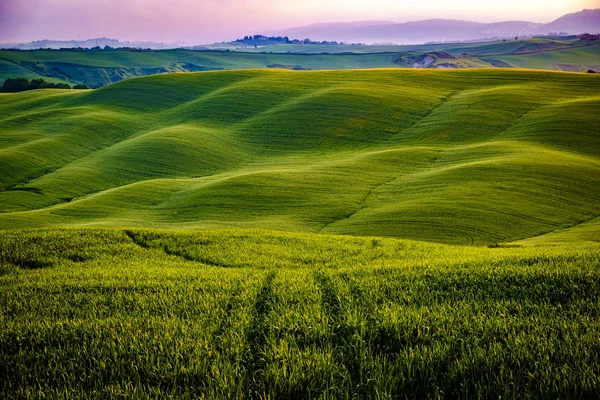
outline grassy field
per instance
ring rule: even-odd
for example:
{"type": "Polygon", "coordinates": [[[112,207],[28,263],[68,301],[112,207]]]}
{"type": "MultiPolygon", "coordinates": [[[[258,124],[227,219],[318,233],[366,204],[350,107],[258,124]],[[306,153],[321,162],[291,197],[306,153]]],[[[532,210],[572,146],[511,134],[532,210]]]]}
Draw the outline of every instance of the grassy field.
{"type": "Polygon", "coordinates": [[[505,55],[495,56],[492,58],[500,60],[518,68],[545,69],[563,70],[577,72],[584,72],[590,69],[600,72],[600,45],[593,45],[585,47],[560,50],[518,55],[505,55]]]}
{"type": "Polygon", "coordinates": [[[600,77],[591,74],[505,69],[437,70],[381,69],[352,71],[243,70],[159,75],[129,79],[97,90],[38,90],[0,95],[0,398],[150,398],[265,399],[296,398],[343,399],[479,398],[570,399],[600,398],[600,77]]]}
{"type": "Polygon", "coordinates": [[[583,245],[491,248],[429,244],[395,239],[350,237],[248,230],[194,232],[136,229],[88,229],[1,231],[0,237],[0,398],[173,398],[402,398],[599,398],[600,372],[600,245],[583,245]]]}
{"type": "Polygon", "coordinates": [[[6,79],[11,78],[20,78],[35,79],[42,78],[49,82],[58,83],[67,83],[65,80],[51,77],[49,78],[39,73],[8,60],[0,58],[0,83],[3,83],[6,79]]]}
{"type": "Polygon", "coordinates": [[[567,230],[585,223],[585,240],[598,240],[597,224],[587,223],[600,215],[600,120],[598,114],[600,80],[595,75],[491,69],[458,71],[392,70],[299,72],[283,71],[233,71],[164,75],[132,79],[94,91],[41,90],[0,96],[0,228],[14,228],[96,225],[172,228],[253,228],[406,238],[456,244],[490,244],[511,242],[567,230]]]}
{"type": "Polygon", "coordinates": [[[104,86],[111,83],[137,76],[149,75],[168,72],[180,72],[229,69],[255,69],[274,68],[322,70],[329,69],[350,69],[395,67],[390,54],[339,54],[335,55],[317,54],[259,54],[243,52],[169,50],[144,52],[127,50],[99,51],[67,51],[47,50],[25,51],[0,51],[0,80],[14,76],[24,70],[36,76],[50,76],[75,83],[86,83],[91,87],[104,86]]]}
{"type": "Polygon", "coordinates": [[[276,45],[253,49],[236,49],[232,51],[193,51],[177,49],[173,50],[149,51],[116,50],[108,51],[64,51],[52,50],[14,51],[0,50],[0,84],[7,78],[22,77],[34,78],[47,77],[56,81],[75,83],[84,83],[91,87],[99,87],[133,77],[171,72],[189,72],[228,69],[260,69],[271,68],[324,70],[337,69],[387,68],[413,66],[393,62],[400,58],[445,51],[461,58],[450,62],[456,68],[476,68],[492,66],[575,71],[600,70],[600,45],[585,45],[578,41],[565,41],[546,39],[526,39],[522,40],[476,43],[452,43],[404,46],[346,46],[324,45],[276,45]]]}
{"type": "Polygon", "coordinates": [[[330,54],[349,53],[390,53],[419,52],[426,53],[438,51],[446,51],[458,55],[465,53],[479,56],[505,54],[518,54],[526,52],[564,48],[585,47],[586,43],[575,40],[554,39],[546,38],[529,38],[514,40],[502,40],[482,42],[443,43],[427,44],[405,45],[328,45],[314,44],[292,45],[276,44],[257,47],[235,47],[235,44],[225,47],[221,44],[212,45],[207,48],[215,50],[226,49],[247,52],[262,53],[260,52],[277,53],[320,54],[325,52],[330,54]]]}

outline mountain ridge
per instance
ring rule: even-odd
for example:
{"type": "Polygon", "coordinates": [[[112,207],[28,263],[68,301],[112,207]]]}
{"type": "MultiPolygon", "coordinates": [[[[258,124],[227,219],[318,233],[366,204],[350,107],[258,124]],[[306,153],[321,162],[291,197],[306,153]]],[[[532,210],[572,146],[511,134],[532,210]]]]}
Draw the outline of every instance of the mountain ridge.
{"type": "Polygon", "coordinates": [[[439,42],[456,40],[461,41],[529,35],[556,34],[563,32],[569,34],[595,33],[600,30],[600,9],[585,9],[578,12],[564,15],[551,22],[545,24],[526,21],[504,21],[487,23],[455,19],[441,19],[437,18],[399,23],[388,23],[360,25],[360,21],[333,23],[324,23],[290,28],[278,31],[270,31],[269,34],[302,38],[306,37],[315,40],[335,40],[349,42],[362,42],[371,44],[381,42],[402,43],[409,44],[435,41],[439,42]]]}

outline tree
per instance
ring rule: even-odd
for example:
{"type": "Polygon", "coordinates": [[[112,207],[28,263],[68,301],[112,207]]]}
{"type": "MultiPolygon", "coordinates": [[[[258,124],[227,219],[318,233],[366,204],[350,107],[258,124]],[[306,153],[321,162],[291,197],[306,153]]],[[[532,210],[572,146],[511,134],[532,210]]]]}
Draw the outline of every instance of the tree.
{"type": "Polygon", "coordinates": [[[70,85],[66,83],[50,83],[41,78],[31,80],[31,82],[26,78],[8,78],[0,89],[1,92],[20,92],[28,90],[43,89],[47,88],[56,89],[71,89],[70,85]]]}
{"type": "Polygon", "coordinates": [[[38,79],[32,79],[28,86],[28,90],[32,90],[37,89],[44,88],[48,87],[48,84],[44,79],[40,78],[38,79]]]}
{"type": "Polygon", "coordinates": [[[24,91],[28,89],[30,83],[27,78],[9,78],[5,80],[1,89],[2,92],[19,92],[24,91]]]}
{"type": "Polygon", "coordinates": [[[85,84],[78,84],[74,86],[73,85],[73,89],[89,89],[89,87],[85,84]]]}

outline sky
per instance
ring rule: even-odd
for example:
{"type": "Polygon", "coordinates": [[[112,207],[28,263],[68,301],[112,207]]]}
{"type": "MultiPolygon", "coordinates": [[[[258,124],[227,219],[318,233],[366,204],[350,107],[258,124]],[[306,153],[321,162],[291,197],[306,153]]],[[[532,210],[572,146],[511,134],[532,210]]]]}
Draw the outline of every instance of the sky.
{"type": "Polygon", "coordinates": [[[464,19],[481,22],[489,22],[509,20],[524,20],[536,22],[549,22],[565,14],[588,8],[600,8],[600,0],[357,0],[0,0],[0,43],[19,43],[42,39],[63,40],[109,37],[125,41],[151,41],[188,44],[202,44],[232,40],[242,36],[315,23],[372,20],[403,22],[434,18],[464,19]]]}

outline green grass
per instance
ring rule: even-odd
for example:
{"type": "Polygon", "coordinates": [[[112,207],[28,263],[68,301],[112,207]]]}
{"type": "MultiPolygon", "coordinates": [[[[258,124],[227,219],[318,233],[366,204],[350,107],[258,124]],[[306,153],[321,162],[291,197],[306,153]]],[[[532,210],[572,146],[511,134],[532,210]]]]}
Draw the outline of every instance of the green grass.
{"type": "Polygon", "coordinates": [[[599,78],[593,74],[489,69],[452,71],[383,69],[352,71],[227,71],[161,75],[131,79],[96,90],[40,90],[0,95],[0,398],[324,398],[600,398],[600,222],[600,155],[599,78]]]}
{"type": "MultiPolygon", "coordinates": [[[[278,71],[240,71],[166,75],[128,80],[99,90],[78,92],[49,90],[0,95],[0,227],[11,228],[94,225],[176,228],[218,228],[237,227],[406,238],[456,244],[492,244],[521,240],[574,226],[600,216],[600,134],[597,113],[600,80],[592,75],[490,69],[461,71],[385,70],[302,72],[278,71]]],[[[595,232],[585,237],[599,238],[595,232]]]]}
{"type": "Polygon", "coordinates": [[[222,69],[263,69],[275,67],[284,68],[296,68],[320,70],[327,69],[349,69],[395,67],[390,54],[342,54],[332,55],[310,54],[258,54],[241,52],[169,50],[143,52],[126,50],[102,51],[54,51],[46,50],[24,51],[0,51],[0,61],[4,59],[11,61],[9,69],[0,63],[0,77],[15,77],[13,70],[15,66],[32,74],[50,76],[76,83],[85,83],[93,87],[102,86],[131,77],[169,72],[180,72],[222,69]]]}
{"type": "Polygon", "coordinates": [[[600,64],[599,45],[587,46],[578,41],[561,41],[546,39],[527,39],[514,41],[477,43],[452,43],[402,46],[278,45],[255,49],[237,49],[233,51],[192,51],[179,49],[155,51],[114,50],[110,51],[78,51],[48,50],[16,51],[0,50],[0,82],[7,78],[21,76],[32,78],[44,76],[57,81],[75,83],[84,83],[91,87],[99,87],[132,77],[170,72],[188,72],[225,69],[260,69],[273,68],[327,70],[378,68],[394,68],[400,66],[392,61],[400,56],[412,53],[417,55],[439,51],[447,51],[460,58],[449,62],[461,68],[478,68],[491,66],[584,71],[590,68],[597,69],[600,64]],[[520,54],[538,52],[534,54],[520,54]]]}
{"type": "Polygon", "coordinates": [[[526,39],[496,41],[484,43],[477,43],[459,44],[452,47],[447,47],[446,51],[453,53],[468,53],[469,55],[480,56],[520,54],[540,52],[550,52],[561,49],[585,47],[588,44],[575,40],[558,40],[542,38],[530,38],[526,39]]]}
{"type": "Polygon", "coordinates": [[[36,50],[34,51],[0,51],[0,55],[5,58],[21,62],[26,61],[59,62],[102,67],[123,67],[128,68],[145,67],[149,68],[158,67],[164,67],[176,63],[192,63],[208,67],[237,68],[263,68],[270,64],[298,64],[321,69],[335,69],[347,64],[348,68],[366,66],[370,63],[380,63],[385,55],[373,54],[312,55],[278,54],[257,54],[237,52],[172,50],[146,51],[115,50],[111,51],[70,51],[36,50]]]}
{"type": "Polygon", "coordinates": [[[590,69],[600,72],[600,45],[595,45],[562,50],[551,51],[520,55],[507,55],[493,56],[493,58],[507,63],[518,68],[524,68],[573,71],[574,72],[584,72],[590,69]]]}
{"type": "Polygon", "coordinates": [[[61,79],[55,78],[47,78],[46,76],[24,67],[12,61],[0,57],[0,84],[4,83],[5,80],[9,78],[16,78],[18,77],[30,79],[37,79],[42,78],[49,82],[56,83],[67,83],[66,81],[61,79]]]}
{"type": "Polygon", "coordinates": [[[235,47],[235,44],[226,46],[219,44],[206,47],[212,49],[229,49],[243,52],[264,53],[281,53],[316,54],[327,53],[331,54],[348,53],[388,53],[421,52],[425,53],[439,51],[446,51],[456,55],[464,53],[477,56],[509,54],[583,46],[587,44],[574,40],[561,40],[546,38],[529,38],[516,40],[500,40],[488,42],[441,43],[429,44],[405,45],[322,45],[318,44],[286,45],[281,44],[261,46],[257,48],[251,47],[235,47]]]}
{"type": "Polygon", "coordinates": [[[109,397],[302,398],[595,398],[599,396],[600,349],[599,345],[600,247],[596,245],[490,248],[439,245],[392,239],[332,236],[248,230],[193,232],[127,229],[28,230],[0,232],[0,396],[7,398],[44,397],[105,398],[109,397]]]}

